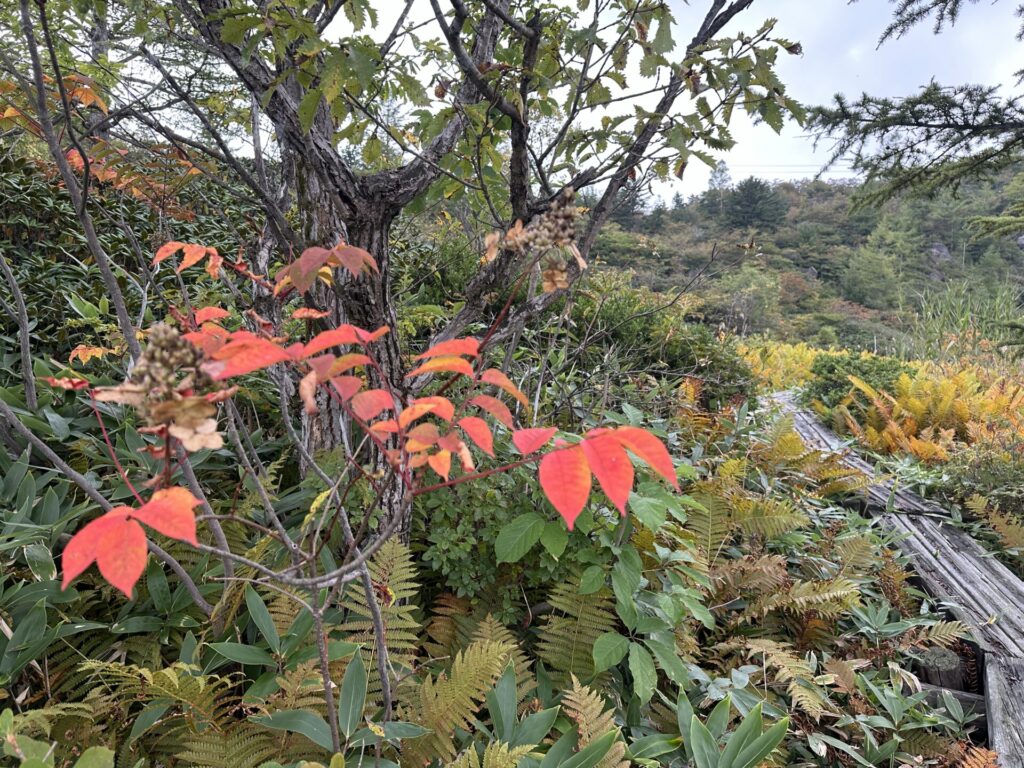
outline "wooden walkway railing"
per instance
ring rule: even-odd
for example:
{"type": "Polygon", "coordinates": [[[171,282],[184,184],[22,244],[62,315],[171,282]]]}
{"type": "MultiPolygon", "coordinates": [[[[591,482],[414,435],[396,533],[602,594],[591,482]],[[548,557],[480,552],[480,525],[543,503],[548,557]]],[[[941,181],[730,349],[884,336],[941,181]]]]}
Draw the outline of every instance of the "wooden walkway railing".
{"type": "Polygon", "coordinates": [[[897,545],[909,558],[928,593],[945,604],[956,617],[971,628],[972,634],[983,655],[986,706],[990,747],[999,754],[1002,768],[1024,768],[1024,582],[965,532],[949,523],[949,511],[878,475],[874,467],[851,451],[848,443],[824,426],[814,412],[800,407],[791,392],[776,394],[769,400],[793,419],[794,428],[809,448],[842,455],[844,464],[878,480],[863,491],[870,512],[901,537],[897,545]]]}

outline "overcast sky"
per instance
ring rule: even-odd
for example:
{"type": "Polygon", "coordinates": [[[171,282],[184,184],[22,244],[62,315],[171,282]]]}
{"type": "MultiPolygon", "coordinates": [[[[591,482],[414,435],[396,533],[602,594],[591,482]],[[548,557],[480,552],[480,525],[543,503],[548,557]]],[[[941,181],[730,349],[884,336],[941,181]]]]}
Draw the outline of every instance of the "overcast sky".
{"type": "MultiPolygon", "coordinates": [[[[826,103],[836,91],[854,97],[864,92],[885,97],[910,93],[933,77],[941,84],[981,83],[1015,85],[1014,71],[1024,68],[1024,44],[1016,42],[1019,20],[1014,17],[1015,2],[984,0],[964,8],[957,25],[935,37],[929,22],[921,25],[899,40],[890,40],[877,49],[877,41],[892,15],[889,0],[859,0],[851,5],[845,0],[757,0],[739,28],[752,32],[756,22],[771,15],[779,19],[777,34],[803,43],[803,56],[781,56],[778,71],[793,97],[805,104],[826,103]]],[[[796,124],[788,124],[780,137],[766,126],[755,126],[745,119],[733,125],[738,145],[723,158],[728,164],[734,181],[752,175],[772,179],[796,179],[814,175],[828,156],[824,148],[814,151],[811,141],[796,124]]],[[[678,23],[677,47],[688,40],[705,0],[691,0],[690,7],[680,0],[671,0],[678,23]]],[[[696,161],[687,167],[686,176],[666,192],[680,191],[687,195],[705,190],[710,169],[696,161]]],[[[840,171],[831,177],[848,176],[840,171]]]]}

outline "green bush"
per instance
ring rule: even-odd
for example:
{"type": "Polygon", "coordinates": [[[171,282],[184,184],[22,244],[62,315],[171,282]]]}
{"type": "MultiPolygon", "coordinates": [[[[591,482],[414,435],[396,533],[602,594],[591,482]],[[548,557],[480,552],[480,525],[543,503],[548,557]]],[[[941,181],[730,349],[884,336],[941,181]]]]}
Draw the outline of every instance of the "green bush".
{"type": "Polygon", "coordinates": [[[805,390],[804,397],[809,402],[817,401],[831,409],[846,397],[853,388],[849,378],[851,375],[860,378],[875,389],[890,390],[901,374],[913,372],[913,368],[900,360],[894,358],[849,352],[823,353],[818,355],[811,368],[814,378],[805,390]]]}
{"type": "Polygon", "coordinates": [[[685,295],[673,302],[674,296],[631,285],[632,273],[607,270],[590,275],[572,308],[572,321],[576,328],[587,333],[580,354],[598,364],[612,347],[620,351],[625,368],[633,374],[648,373],[664,378],[694,377],[701,380],[705,405],[716,406],[736,396],[747,397],[752,390],[752,374],[747,363],[737,354],[733,337],[721,337],[709,326],[687,321],[699,303],[695,296],[685,295]]]}

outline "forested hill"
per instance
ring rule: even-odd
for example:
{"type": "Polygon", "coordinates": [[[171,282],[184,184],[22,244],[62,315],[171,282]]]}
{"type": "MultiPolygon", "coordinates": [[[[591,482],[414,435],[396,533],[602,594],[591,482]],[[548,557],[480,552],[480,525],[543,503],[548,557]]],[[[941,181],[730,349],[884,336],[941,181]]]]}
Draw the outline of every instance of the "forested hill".
{"type": "Polygon", "coordinates": [[[968,184],[930,199],[895,200],[882,206],[856,205],[855,197],[865,193],[856,183],[809,180],[773,184],[753,177],[732,183],[723,165],[714,172],[708,191],[684,201],[678,195],[670,206],[650,202],[636,188],[621,196],[614,220],[603,231],[593,252],[600,264],[635,271],[635,281],[663,291],[682,288],[704,269],[693,291],[699,298],[699,319],[744,334],[769,333],[780,338],[904,352],[910,330],[918,331],[930,313],[973,310],[971,322],[994,322],[1012,318],[1024,271],[1024,238],[978,236],[971,224],[980,217],[995,216],[1024,191],[1024,174],[1005,174],[989,182],[968,184]]]}

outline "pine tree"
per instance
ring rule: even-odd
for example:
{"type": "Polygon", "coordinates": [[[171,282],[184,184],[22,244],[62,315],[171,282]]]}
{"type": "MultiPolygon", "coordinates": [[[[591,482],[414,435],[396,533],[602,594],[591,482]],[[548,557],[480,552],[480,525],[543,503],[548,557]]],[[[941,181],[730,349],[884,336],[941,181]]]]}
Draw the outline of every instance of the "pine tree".
{"type": "Polygon", "coordinates": [[[724,205],[724,217],[726,225],[735,229],[746,229],[751,228],[764,231],[774,231],[783,221],[788,209],[787,204],[775,189],[766,181],[751,177],[739,183],[726,197],[724,205]]]}

